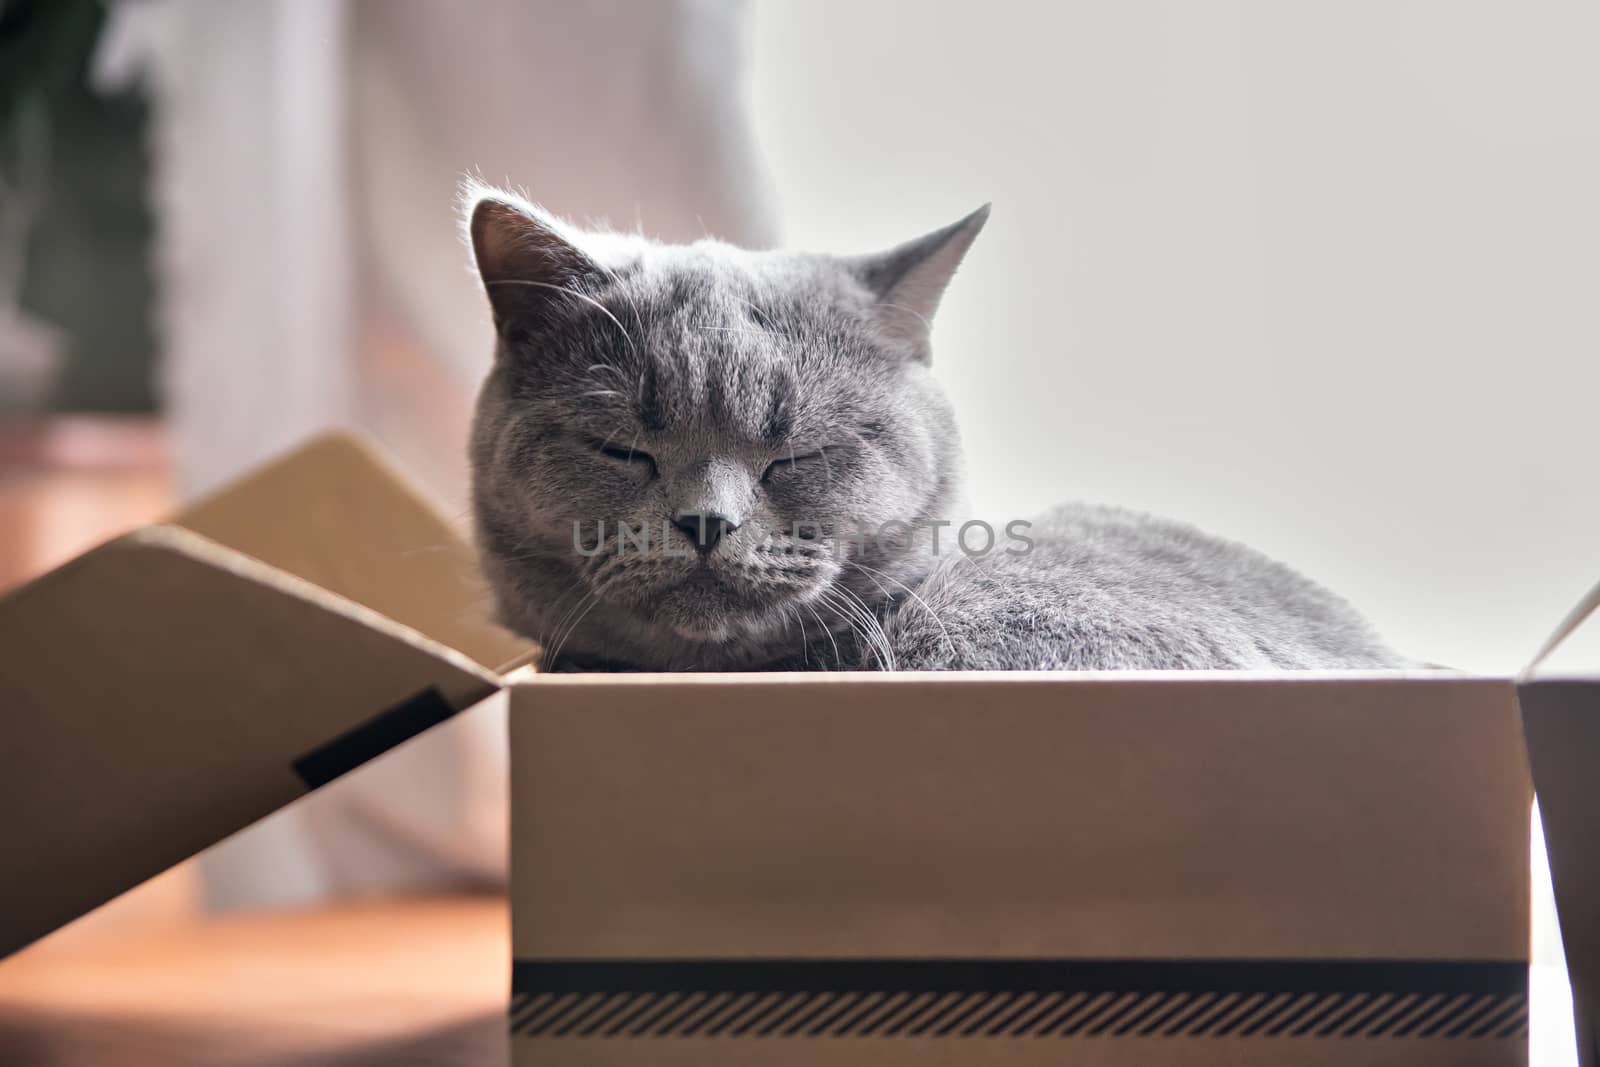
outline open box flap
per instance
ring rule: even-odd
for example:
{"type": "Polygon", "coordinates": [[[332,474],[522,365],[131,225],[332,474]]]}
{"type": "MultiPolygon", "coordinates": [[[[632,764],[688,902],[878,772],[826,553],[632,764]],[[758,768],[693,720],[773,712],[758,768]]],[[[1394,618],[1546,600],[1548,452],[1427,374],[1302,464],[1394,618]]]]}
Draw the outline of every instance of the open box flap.
{"type": "Polygon", "coordinates": [[[1600,851],[1600,768],[1600,671],[1586,677],[1543,672],[1540,666],[1600,609],[1599,584],[1565,618],[1519,679],[1518,692],[1526,744],[1544,831],[1566,961],[1573,993],[1575,1025],[1582,1067],[1600,1066],[1600,851]]]}
{"type": "Polygon", "coordinates": [[[372,609],[472,658],[481,665],[496,668],[526,657],[530,644],[489,622],[486,590],[477,572],[474,552],[460,532],[369,448],[350,434],[329,432],[180,512],[170,521],[372,609]]]}
{"type": "Polygon", "coordinates": [[[0,894],[0,956],[5,955],[498,689],[499,677],[414,630],[186,530],[154,526],[108,543],[0,599],[0,643],[6,662],[0,677],[0,894]]]}

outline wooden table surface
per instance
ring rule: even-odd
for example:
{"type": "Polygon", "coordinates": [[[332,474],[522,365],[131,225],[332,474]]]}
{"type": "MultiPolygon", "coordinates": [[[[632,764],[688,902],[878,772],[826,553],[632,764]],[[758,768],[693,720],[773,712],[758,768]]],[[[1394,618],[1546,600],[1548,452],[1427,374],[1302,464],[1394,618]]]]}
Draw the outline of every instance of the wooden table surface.
{"type": "Polygon", "coordinates": [[[320,911],[192,920],[80,938],[57,936],[0,963],[0,1066],[9,1067],[502,1067],[508,1062],[505,1019],[509,957],[506,907],[500,899],[466,898],[365,904],[320,911]]]}

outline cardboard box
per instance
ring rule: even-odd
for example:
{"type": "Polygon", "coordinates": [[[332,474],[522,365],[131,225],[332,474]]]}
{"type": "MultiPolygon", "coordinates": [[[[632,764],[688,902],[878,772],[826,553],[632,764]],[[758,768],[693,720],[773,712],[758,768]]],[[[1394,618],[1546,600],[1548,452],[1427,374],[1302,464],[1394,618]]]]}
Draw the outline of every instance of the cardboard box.
{"type": "Polygon", "coordinates": [[[1600,827],[1600,802],[1587,764],[1600,739],[1600,679],[1466,677],[1447,672],[1339,674],[537,675],[521,669],[532,649],[486,622],[470,550],[458,533],[354,440],[326,437],[174,518],[106,544],[0,601],[0,879],[0,952],[9,952],[413,735],[512,684],[513,1046],[519,1064],[614,1064],[1509,1064],[1526,1062],[1529,759],[1539,787],[1586,1064],[1592,1064],[1600,982],[1599,872],[1584,847],[1600,827]]]}

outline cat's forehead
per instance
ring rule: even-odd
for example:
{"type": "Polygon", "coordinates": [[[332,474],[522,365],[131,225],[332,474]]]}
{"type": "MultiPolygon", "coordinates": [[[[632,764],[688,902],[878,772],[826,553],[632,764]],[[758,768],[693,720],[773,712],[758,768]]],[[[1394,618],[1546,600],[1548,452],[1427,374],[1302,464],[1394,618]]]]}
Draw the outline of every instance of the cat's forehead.
{"type": "Polygon", "coordinates": [[[607,305],[629,329],[613,364],[629,378],[628,403],[643,430],[666,437],[681,431],[712,434],[779,445],[831,418],[836,408],[851,397],[852,376],[846,368],[853,336],[841,296],[814,265],[777,255],[691,247],[618,271],[618,290],[607,305]]]}
{"type": "Polygon", "coordinates": [[[837,263],[825,257],[780,251],[750,251],[707,240],[684,246],[648,245],[636,247],[615,272],[621,297],[636,304],[635,310],[658,322],[733,327],[754,325],[782,332],[815,328],[819,319],[827,319],[861,291],[837,263]]]}

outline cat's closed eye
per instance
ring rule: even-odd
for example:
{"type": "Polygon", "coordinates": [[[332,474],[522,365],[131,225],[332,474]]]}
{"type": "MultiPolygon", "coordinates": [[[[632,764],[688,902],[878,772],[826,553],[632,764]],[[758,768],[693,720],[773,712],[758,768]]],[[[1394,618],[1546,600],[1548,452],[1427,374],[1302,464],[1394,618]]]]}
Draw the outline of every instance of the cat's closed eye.
{"type": "Polygon", "coordinates": [[[649,471],[653,474],[656,469],[654,457],[645,452],[633,447],[621,447],[601,442],[589,441],[587,445],[595,451],[610,460],[649,471]]]}
{"type": "Polygon", "coordinates": [[[768,466],[763,475],[763,481],[769,480],[778,474],[803,466],[818,462],[827,462],[826,449],[819,449],[812,452],[783,457],[768,466]]]}

